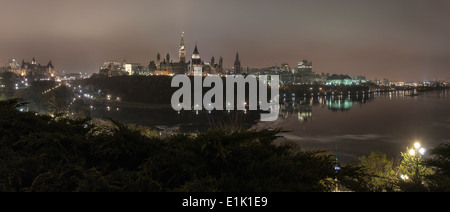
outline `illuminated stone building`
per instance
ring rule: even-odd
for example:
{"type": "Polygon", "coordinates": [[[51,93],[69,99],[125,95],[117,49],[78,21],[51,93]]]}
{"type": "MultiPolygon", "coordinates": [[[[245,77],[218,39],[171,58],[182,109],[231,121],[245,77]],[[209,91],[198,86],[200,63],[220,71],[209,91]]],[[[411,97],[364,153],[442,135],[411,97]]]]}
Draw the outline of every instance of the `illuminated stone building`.
{"type": "Polygon", "coordinates": [[[150,61],[149,68],[150,74],[161,75],[187,74],[188,70],[189,63],[186,63],[186,50],[184,42],[184,34],[183,32],[181,39],[181,41],[179,47],[179,53],[178,55],[179,57],[177,62],[173,62],[170,58],[170,54],[167,54],[165,59],[162,62],[160,53],[157,54],[156,64],[154,61],[150,61]]]}
{"type": "Polygon", "coordinates": [[[150,73],[154,75],[169,75],[184,74],[193,75],[195,70],[199,71],[201,70],[203,75],[212,74],[223,74],[223,59],[221,56],[218,64],[216,64],[214,56],[211,57],[210,63],[206,63],[201,59],[200,54],[196,43],[193,51],[190,62],[186,60],[186,49],[184,39],[184,34],[183,32],[179,46],[178,55],[178,60],[175,62],[172,60],[170,54],[166,54],[166,58],[161,58],[161,54],[159,52],[156,57],[156,61],[150,61],[148,68],[150,73]]]}
{"type": "Polygon", "coordinates": [[[205,63],[203,66],[203,72],[207,73],[208,74],[214,75],[223,74],[223,59],[224,58],[220,57],[218,65],[215,61],[215,57],[213,56],[212,55],[210,62],[211,63],[205,63]]]}
{"type": "Polygon", "coordinates": [[[103,66],[100,69],[99,75],[103,76],[107,76],[109,77],[113,76],[132,75],[147,75],[149,74],[149,70],[147,67],[143,66],[139,63],[132,63],[126,62],[126,60],[125,59],[122,63],[114,61],[112,61],[104,62],[103,66]]]}
{"type": "Polygon", "coordinates": [[[7,64],[3,68],[2,66],[2,71],[7,71],[12,72],[18,75],[26,77],[29,77],[40,80],[41,79],[49,79],[55,77],[55,70],[53,65],[51,61],[49,61],[47,65],[42,65],[37,63],[34,57],[33,58],[30,62],[25,62],[23,59],[21,64],[20,64],[14,59],[10,59],[7,64]]]}

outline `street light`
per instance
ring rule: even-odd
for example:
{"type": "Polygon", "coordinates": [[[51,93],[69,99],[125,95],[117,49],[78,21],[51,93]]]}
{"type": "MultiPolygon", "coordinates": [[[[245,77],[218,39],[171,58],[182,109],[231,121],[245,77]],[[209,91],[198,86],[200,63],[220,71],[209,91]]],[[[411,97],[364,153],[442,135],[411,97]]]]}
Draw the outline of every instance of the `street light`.
{"type": "Polygon", "coordinates": [[[414,145],[414,146],[415,149],[419,149],[421,145],[420,144],[419,142],[415,142],[414,145]]]}
{"type": "Polygon", "coordinates": [[[416,175],[418,181],[420,179],[419,162],[420,157],[425,154],[425,149],[423,148],[421,148],[421,144],[419,142],[415,142],[414,144],[414,148],[413,148],[409,150],[409,154],[412,156],[415,156],[416,160],[416,175]]]}
{"type": "Polygon", "coordinates": [[[415,142],[417,143],[414,143],[414,148],[409,150],[409,154],[412,156],[416,156],[419,157],[420,155],[424,155],[425,151],[425,149],[423,148],[421,148],[421,144],[419,142],[415,142]]]}
{"type": "Polygon", "coordinates": [[[411,156],[415,156],[416,151],[413,149],[411,149],[410,148],[409,153],[411,156]]]}
{"type": "Polygon", "coordinates": [[[422,156],[423,154],[424,156],[425,150],[424,148],[420,148],[419,151],[419,152],[422,156]]]}
{"type": "Polygon", "coordinates": [[[399,177],[403,180],[407,180],[410,178],[406,175],[403,174],[399,177]]]}

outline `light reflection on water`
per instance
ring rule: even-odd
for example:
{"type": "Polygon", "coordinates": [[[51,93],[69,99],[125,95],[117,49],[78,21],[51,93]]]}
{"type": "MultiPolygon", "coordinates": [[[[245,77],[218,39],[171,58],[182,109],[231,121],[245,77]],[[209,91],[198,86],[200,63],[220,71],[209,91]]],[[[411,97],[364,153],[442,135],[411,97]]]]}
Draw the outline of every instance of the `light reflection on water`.
{"type": "Polygon", "coordinates": [[[432,148],[443,142],[450,142],[450,111],[449,90],[444,90],[420,93],[420,95],[414,95],[414,91],[395,91],[384,93],[378,93],[368,94],[366,98],[347,98],[341,97],[323,98],[299,101],[301,106],[288,108],[293,104],[287,104],[285,109],[282,108],[282,115],[276,122],[259,122],[253,127],[258,128],[281,128],[290,131],[284,134],[285,139],[299,144],[304,149],[325,149],[330,150],[334,153],[337,147],[340,160],[353,161],[360,156],[368,154],[372,151],[381,151],[395,158],[416,140],[420,140],[427,148],[432,148]]]}
{"type": "Polygon", "coordinates": [[[120,108],[97,110],[94,116],[103,118],[108,117],[127,123],[133,123],[150,126],[164,126],[175,127],[187,131],[201,131],[211,127],[218,127],[229,126],[261,129],[262,128],[281,128],[290,132],[283,134],[285,139],[297,143],[304,149],[325,149],[334,152],[338,149],[338,156],[341,161],[354,161],[358,157],[377,150],[396,158],[418,138],[426,148],[432,148],[443,142],[450,142],[450,92],[447,90],[423,92],[416,96],[414,91],[395,91],[384,93],[379,92],[353,95],[314,96],[313,98],[301,98],[289,95],[282,98],[283,102],[280,105],[280,116],[275,122],[258,122],[260,113],[253,111],[184,111],[178,112],[171,109],[164,110],[120,108]]]}

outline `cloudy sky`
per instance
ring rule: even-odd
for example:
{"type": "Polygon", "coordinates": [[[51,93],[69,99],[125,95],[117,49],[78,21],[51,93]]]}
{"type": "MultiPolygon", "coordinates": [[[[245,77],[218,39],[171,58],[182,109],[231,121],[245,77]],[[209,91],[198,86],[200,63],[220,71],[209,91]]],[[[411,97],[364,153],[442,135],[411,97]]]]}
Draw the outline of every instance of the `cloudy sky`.
{"type": "Polygon", "coordinates": [[[40,63],[45,64],[51,59],[56,69],[68,72],[97,72],[102,63],[110,60],[136,62],[146,65],[155,58],[159,51],[164,57],[168,52],[175,61],[178,56],[177,52],[181,33],[185,31],[185,41],[189,58],[197,41],[202,60],[209,61],[212,56],[218,57],[223,56],[225,67],[231,67],[237,50],[243,65],[251,67],[266,67],[286,62],[295,67],[298,61],[304,59],[313,60],[313,70],[318,73],[342,73],[352,75],[365,75],[370,78],[389,78],[393,80],[425,80],[450,78],[450,0],[295,0],[75,0],[0,0],[0,65],[6,63],[9,58],[28,61],[34,56],[40,63]]]}

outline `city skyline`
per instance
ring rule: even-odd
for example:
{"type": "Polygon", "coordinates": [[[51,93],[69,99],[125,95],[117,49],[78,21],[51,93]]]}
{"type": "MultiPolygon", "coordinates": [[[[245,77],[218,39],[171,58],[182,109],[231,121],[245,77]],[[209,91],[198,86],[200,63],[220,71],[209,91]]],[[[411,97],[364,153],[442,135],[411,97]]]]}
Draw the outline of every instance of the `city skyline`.
{"type": "Polygon", "coordinates": [[[364,75],[371,79],[376,78],[388,78],[394,80],[429,80],[450,78],[450,22],[450,15],[446,11],[450,6],[450,2],[394,1],[319,1],[225,1],[227,2],[194,0],[188,1],[92,1],[55,1],[49,0],[37,1],[19,0],[5,2],[0,10],[3,17],[0,21],[0,27],[6,29],[0,40],[0,59],[4,64],[11,58],[28,61],[33,57],[40,61],[52,61],[58,71],[96,73],[103,62],[112,60],[121,61],[125,58],[129,62],[138,62],[145,66],[156,57],[157,52],[165,56],[168,52],[175,61],[178,55],[178,46],[181,33],[185,31],[186,55],[189,59],[196,43],[201,51],[202,60],[209,61],[212,56],[224,58],[224,68],[232,68],[235,56],[238,51],[242,67],[261,68],[287,63],[292,67],[296,67],[299,61],[306,59],[314,63],[314,72],[335,74],[364,75]]]}

